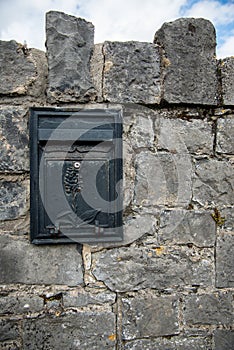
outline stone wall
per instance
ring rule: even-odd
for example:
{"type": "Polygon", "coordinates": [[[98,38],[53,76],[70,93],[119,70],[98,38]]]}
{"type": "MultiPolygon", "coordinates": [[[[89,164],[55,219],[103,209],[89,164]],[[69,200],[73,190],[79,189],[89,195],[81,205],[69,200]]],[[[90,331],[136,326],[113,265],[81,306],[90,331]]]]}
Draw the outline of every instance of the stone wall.
{"type": "Polygon", "coordinates": [[[233,169],[234,155],[234,57],[216,61],[215,52],[215,30],[209,21],[202,19],[181,19],[165,24],[155,34],[154,43],[132,42],[110,42],[94,45],[94,28],[91,23],[59,12],[49,12],[46,17],[47,53],[25,47],[13,41],[0,43],[0,140],[1,146],[0,179],[1,183],[0,228],[1,253],[0,258],[0,349],[52,349],[197,350],[231,350],[234,343],[233,320],[233,302],[234,280],[233,276],[234,220],[233,169]],[[79,244],[36,246],[29,243],[29,187],[28,124],[29,108],[35,106],[48,106],[86,108],[119,108],[123,110],[124,130],[124,242],[96,245],[83,245],[79,244]]]}

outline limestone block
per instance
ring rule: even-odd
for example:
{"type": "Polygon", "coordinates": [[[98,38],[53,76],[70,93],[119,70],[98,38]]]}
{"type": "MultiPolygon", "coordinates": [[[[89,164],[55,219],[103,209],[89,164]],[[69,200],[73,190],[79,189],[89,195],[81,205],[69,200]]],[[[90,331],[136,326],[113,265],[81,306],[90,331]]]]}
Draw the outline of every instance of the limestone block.
{"type": "Polygon", "coordinates": [[[0,273],[0,283],[3,284],[15,283],[36,284],[63,284],[71,286],[76,286],[83,283],[82,262],[82,258],[75,245],[39,246],[32,245],[27,241],[18,239],[17,240],[5,235],[0,237],[0,244],[1,248],[0,263],[1,268],[0,273]]]}
{"type": "Polygon", "coordinates": [[[233,275],[234,267],[234,257],[233,253],[234,247],[234,234],[232,234],[228,232],[222,231],[220,236],[219,236],[217,240],[216,253],[216,287],[220,288],[224,288],[225,287],[230,288],[234,287],[234,279],[233,275]]]}
{"type": "Polygon", "coordinates": [[[176,298],[173,296],[162,297],[144,297],[128,298],[130,299],[125,298],[122,300],[123,304],[123,327],[122,331],[124,340],[129,340],[138,338],[171,335],[179,333],[178,320],[178,307],[176,298]]]}
{"type": "Polygon", "coordinates": [[[216,238],[216,224],[214,220],[209,212],[194,211],[178,210],[164,210],[160,217],[160,225],[158,235],[159,242],[164,245],[167,244],[187,244],[191,243],[197,246],[201,247],[214,246],[216,238]]]}
{"type": "MultiPolygon", "coordinates": [[[[20,334],[20,328],[18,322],[16,321],[11,320],[7,319],[0,319],[0,341],[2,342],[5,341],[14,340],[18,338],[20,334]]],[[[0,344],[0,345],[1,346],[1,342],[0,344]]]]}
{"type": "Polygon", "coordinates": [[[185,322],[190,325],[220,325],[218,324],[227,325],[233,323],[233,315],[232,296],[230,292],[226,294],[222,294],[216,295],[217,294],[190,295],[186,297],[185,304],[185,309],[184,314],[185,318],[185,322]]]}
{"type": "Polygon", "coordinates": [[[0,315],[9,314],[22,314],[34,312],[37,312],[43,309],[44,304],[43,300],[40,296],[27,294],[28,295],[16,294],[18,295],[10,294],[8,295],[0,298],[0,315]]]}
{"type": "Polygon", "coordinates": [[[74,17],[61,12],[51,11],[46,14],[46,42],[48,62],[48,87],[47,92],[48,100],[52,103],[59,102],[87,102],[94,99],[96,93],[91,80],[90,65],[90,60],[94,45],[94,27],[92,23],[88,22],[83,19],[74,17]]]}
{"type": "Polygon", "coordinates": [[[65,308],[70,307],[84,307],[90,305],[105,305],[103,304],[111,305],[115,303],[116,295],[117,294],[108,291],[104,291],[96,293],[89,292],[82,289],[83,290],[79,289],[78,290],[67,292],[63,294],[63,298],[64,306],[65,308]]]}
{"type": "Polygon", "coordinates": [[[229,231],[233,231],[234,233],[234,207],[229,207],[231,208],[224,208],[220,210],[220,215],[224,220],[224,222],[222,226],[222,229],[229,231]]]}
{"type": "Polygon", "coordinates": [[[214,333],[214,341],[215,345],[214,349],[217,350],[228,350],[232,349],[234,342],[234,331],[232,330],[226,330],[216,329],[214,333]]]}
{"type": "Polygon", "coordinates": [[[0,73],[0,94],[3,95],[13,94],[16,95],[26,95],[31,84],[35,81],[36,77],[36,72],[35,67],[32,61],[28,55],[23,52],[22,46],[15,41],[0,41],[0,64],[1,68],[0,73]]]}
{"type": "Polygon", "coordinates": [[[23,320],[23,350],[42,350],[46,348],[51,349],[74,349],[113,350],[115,349],[116,339],[115,316],[113,312],[88,312],[84,311],[73,314],[66,314],[61,317],[47,317],[31,320],[23,320]]]}
{"type": "Polygon", "coordinates": [[[233,168],[231,163],[214,159],[204,159],[202,160],[198,160],[195,165],[195,174],[193,182],[193,200],[201,205],[210,205],[218,207],[224,205],[234,205],[234,177],[233,168]]]}
{"type": "Polygon", "coordinates": [[[234,154],[234,116],[230,117],[228,117],[224,119],[222,118],[218,119],[217,126],[217,140],[216,151],[220,153],[230,154],[234,154]]]}
{"type": "Polygon", "coordinates": [[[181,119],[160,118],[160,119],[156,124],[156,130],[157,148],[160,149],[167,150],[171,152],[183,153],[212,154],[213,152],[213,146],[214,136],[212,133],[212,124],[204,120],[194,119],[189,121],[181,119]]]}
{"type": "Polygon", "coordinates": [[[103,75],[103,96],[105,101],[117,103],[137,103],[154,104],[160,102],[160,61],[159,50],[157,46],[151,43],[129,41],[131,42],[105,42],[103,47],[104,61],[105,61],[103,75]]]}
{"type": "Polygon", "coordinates": [[[3,341],[5,342],[0,342],[0,344],[1,350],[21,350],[22,348],[20,342],[21,341],[3,341]]]}
{"type": "Polygon", "coordinates": [[[171,287],[195,284],[196,285],[208,286],[212,283],[214,274],[213,250],[209,248],[205,248],[201,251],[194,248],[182,247],[167,247],[163,246],[154,248],[144,247],[131,247],[116,248],[110,251],[110,250],[100,252],[93,254],[93,262],[94,266],[93,273],[96,278],[104,282],[111,290],[121,292],[135,290],[139,290],[145,288],[155,288],[160,290],[171,287]]]}
{"type": "Polygon", "coordinates": [[[23,45],[13,41],[0,41],[0,64],[1,68],[0,73],[0,90],[1,100],[4,101],[8,98],[24,96],[28,95],[38,99],[40,96],[43,100],[45,97],[45,91],[47,71],[48,71],[46,57],[44,52],[36,49],[26,49],[23,45]]]}
{"type": "Polygon", "coordinates": [[[0,107],[0,160],[1,158],[0,167],[0,171],[4,172],[9,171],[16,172],[29,171],[29,163],[28,140],[28,128],[27,124],[28,120],[27,115],[27,110],[23,108],[19,107],[0,107]]]}
{"type": "Polygon", "coordinates": [[[0,180],[0,220],[9,220],[16,219],[26,214],[28,210],[28,206],[27,202],[29,190],[29,180],[19,181],[9,181],[2,179],[4,180],[0,180]]]}
{"type": "Polygon", "coordinates": [[[163,53],[161,63],[163,67],[163,99],[169,103],[188,103],[208,105],[217,105],[217,88],[218,84],[217,73],[217,66],[215,56],[216,39],[215,30],[211,22],[201,18],[181,18],[172,22],[164,23],[162,27],[155,34],[154,42],[161,46],[163,53]]]}
{"type": "Polygon", "coordinates": [[[104,61],[103,48],[103,44],[96,44],[95,43],[93,52],[90,63],[91,75],[93,83],[97,93],[97,99],[96,97],[97,102],[102,102],[103,100],[103,90],[102,92],[103,84],[103,73],[104,61]]]}
{"type": "Polygon", "coordinates": [[[136,180],[134,204],[138,206],[166,205],[173,206],[181,206],[186,207],[190,202],[192,195],[192,185],[191,181],[192,175],[192,165],[190,155],[185,154],[156,153],[145,151],[136,155],[136,180]]]}
{"type": "MultiPolygon", "coordinates": [[[[171,350],[205,350],[210,349],[209,344],[210,346],[208,339],[199,337],[190,337],[192,338],[186,337],[179,337],[175,336],[177,337],[171,337],[171,339],[160,339],[160,338],[152,340],[153,339],[145,339],[132,341],[126,344],[123,350],[166,350],[164,349],[171,350]]],[[[223,350],[229,350],[229,348],[225,349],[223,350]]],[[[220,348],[218,349],[216,350],[220,350],[220,348]]]]}
{"type": "Polygon", "coordinates": [[[220,67],[222,83],[222,90],[223,104],[226,105],[234,105],[234,56],[222,59],[219,67],[220,67]]]}

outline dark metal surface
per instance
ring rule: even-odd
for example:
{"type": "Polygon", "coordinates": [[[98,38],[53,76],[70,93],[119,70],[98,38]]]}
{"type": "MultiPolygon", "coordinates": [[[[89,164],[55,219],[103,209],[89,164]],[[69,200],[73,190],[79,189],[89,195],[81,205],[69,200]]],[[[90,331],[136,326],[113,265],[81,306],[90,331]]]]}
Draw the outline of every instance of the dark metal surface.
{"type": "Polygon", "coordinates": [[[122,192],[116,192],[116,185],[122,178],[122,125],[121,112],[117,110],[79,110],[31,108],[30,125],[30,191],[31,241],[36,244],[57,243],[92,243],[114,241],[121,241],[123,237],[122,224],[122,192]],[[101,202],[108,203],[104,210],[101,202]]]}

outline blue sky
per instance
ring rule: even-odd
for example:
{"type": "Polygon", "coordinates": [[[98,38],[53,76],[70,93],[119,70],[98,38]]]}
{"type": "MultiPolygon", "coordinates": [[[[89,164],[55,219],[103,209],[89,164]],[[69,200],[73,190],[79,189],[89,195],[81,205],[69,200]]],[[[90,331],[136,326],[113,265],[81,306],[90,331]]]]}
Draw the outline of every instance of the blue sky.
{"type": "Polygon", "coordinates": [[[217,37],[217,57],[220,58],[230,56],[234,56],[234,0],[32,0],[0,0],[0,40],[9,40],[13,39],[22,43],[26,41],[29,47],[34,47],[45,50],[45,13],[50,10],[55,10],[62,11],[75,16],[84,18],[92,22],[95,27],[95,42],[102,42],[106,40],[118,40],[122,41],[135,40],[152,42],[155,33],[161,26],[165,22],[171,21],[181,17],[202,17],[211,20],[216,29],[217,37]]]}

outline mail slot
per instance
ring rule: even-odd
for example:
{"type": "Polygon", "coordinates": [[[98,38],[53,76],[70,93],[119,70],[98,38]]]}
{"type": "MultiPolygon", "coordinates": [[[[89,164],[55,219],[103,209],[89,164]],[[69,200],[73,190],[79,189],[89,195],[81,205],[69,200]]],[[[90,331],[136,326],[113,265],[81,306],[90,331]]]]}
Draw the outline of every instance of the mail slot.
{"type": "Polygon", "coordinates": [[[122,118],[120,110],[111,109],[99,110],[83,110],[52,108],[32,108],[30,118],[30,220],[31,242],[35,244],[58,243],[92,243],[121,241],[123,238],[122,219],[122,118]]]}

